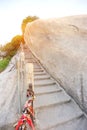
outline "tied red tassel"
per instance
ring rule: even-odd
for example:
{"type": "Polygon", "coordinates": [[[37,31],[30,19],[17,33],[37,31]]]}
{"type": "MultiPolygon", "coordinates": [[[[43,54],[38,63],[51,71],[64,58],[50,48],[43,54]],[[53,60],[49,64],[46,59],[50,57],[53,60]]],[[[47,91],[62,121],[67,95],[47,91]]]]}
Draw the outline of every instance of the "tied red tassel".
{"type": "Polygon", "coordinates": [[[27,120],[26,121],[30,126],[32,129],[33,130],[35,130],[33,123],[30,117],[29,119],[26,115],[22,115],[22,116],[17,125],[15,130],[18,130],[21,125],[23,125],[24,121],[23,123],[23,120],[27,120]]]}

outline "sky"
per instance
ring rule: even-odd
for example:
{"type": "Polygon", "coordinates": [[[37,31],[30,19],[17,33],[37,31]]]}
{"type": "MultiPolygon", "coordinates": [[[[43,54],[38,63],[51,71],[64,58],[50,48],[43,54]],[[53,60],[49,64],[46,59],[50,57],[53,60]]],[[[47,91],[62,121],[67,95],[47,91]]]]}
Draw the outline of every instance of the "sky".
{"type": "Polygon", "coordinates": [[[22,20],[28,16],[38,16],[38,17],[43,19],[52,18],[56,18],[61,17],[74,15],[87,14],[87,0],[0,0],[0,44],[5,45],[8,41],[9,43],[14,36],[19,34],[19,35],[23,34],[21,32],[21,26],[22,20]]]}

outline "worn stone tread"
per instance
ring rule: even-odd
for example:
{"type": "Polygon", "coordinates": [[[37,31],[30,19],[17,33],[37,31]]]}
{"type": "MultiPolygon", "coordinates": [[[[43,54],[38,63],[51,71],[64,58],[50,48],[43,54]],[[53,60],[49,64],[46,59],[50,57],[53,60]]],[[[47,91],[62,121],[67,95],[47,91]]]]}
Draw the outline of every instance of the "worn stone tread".
{"type": "Polygon", "coordinates": [[[72,120],[80,118],[83,116],[83,113],[77,105],[75,105],[72,101],[70,102],[61,104],[61,105],[56,104],[56,105],[50,107],[39,109],[37,112],[37,117],[39,120],[39,126],[40,130],[46,130],[51,128],[55,126],[61,125],[70,121],[74,121],[72,120]],[[45,119],[43,118],[46,117],[45,119]]]}
{"type": "Polygon", "coordinates": [[[87,128],[87,120],[84,114],[79,107],[67,93],[62,89],[58,83],[51,78],[50,74],[46,72],[46,71],[39,62],[34,56],[31,52],[31,51],[27,51],[30,49],[26,49],[27,53],[26,51],[26,55],[28,62],[33,62],[31,61],[35,60],[35,63],[33,63],[34,67],[34,78],[35,94],[36,98],[34,103],[35,113],[36,118],[38,121],[38,123],[36,123],[36,130],[86,130],[87,128]],[[29,52],[29,57],[27,54],[29,52]]]}
{"type": "Polygon", "coordinates": [[[87,126],[87,120],[84,116],[83,114],[82,116],[80,116],[77,118],[70,120],[67,122],[63,122],[60,124],[56,124],[56,125],[46,129],[44,130],[86,130],[87,126]]]}
{"type": "Polygon", "coordinates": [[[36,79],[34,83],[35,85],[36,86],[43,86],[57,84],[53,81],[55,80],[49,79],[45,79],[44,81],[42,80],[37,80],[36,82],[36,79]]]}
{"type": "Polygon", "coordinates": [[[34,89],[35,93],[35,94],[42,93],[42,94],[48,92],[60,91],[62,89],[56,85],[54,85],[52,86],[40,87],[35,87],[35,91],[34,89]]]}
{"type": "Polygon", "coordinates": [[[49,94],[39,95],[36,96],[35,104],[35,108],[39,108],[48,107],[56,104],[60,104],[65,102],[70,101],[71,98],[62,91],[58,92],[52,93],[49,94]]]}

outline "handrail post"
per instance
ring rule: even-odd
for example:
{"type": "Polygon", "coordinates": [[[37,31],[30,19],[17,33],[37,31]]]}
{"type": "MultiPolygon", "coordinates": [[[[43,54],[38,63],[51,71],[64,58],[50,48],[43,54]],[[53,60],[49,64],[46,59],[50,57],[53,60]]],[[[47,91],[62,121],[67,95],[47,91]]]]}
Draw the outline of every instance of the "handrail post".
{"type": "MultiPolygon", "coordinates": [[[[26,81],[27,85],[26,83],[27,89],[29,89],[29,90],[34,92],[34,73],[33,75],[34,71],[34,67],[32,63],[27,63],[26,66],[26,81]]],[[[31,106],[32,104],[32,109],[34,107],[33,104],[33,100],[31,106]]],[[[34,122],[34,117],[33,120],[34,122]]]]}
{"type": "Polygon", "coordinates": [[[24,73],[25,69],[24,71],[25,67],[25,56],[23,51],[21,51],[20,54],[20,78],[21,84],[20,82],[21,95],[20,94],[22,100],[21,101],[21,106],[23,106],[24,102],[24,100],[22,98],[24,95],[24,84],[25,86],[24,81],[24,73]]]}
{"type": "Polygon", "coordinates": [[[34,91],[34,81],[33,70],[34,68],[32,63],[26,63],[26,84],[28,87],[31,82],[32,86],[32,90],[34,91]]]}
{"type": "Polygon", "coordinates": [[[17,80],[18,92],[18,112],[20,115],[21,111],[21,100],[20,87],[20,57],[18,55],[17,62],[17,80]]]}

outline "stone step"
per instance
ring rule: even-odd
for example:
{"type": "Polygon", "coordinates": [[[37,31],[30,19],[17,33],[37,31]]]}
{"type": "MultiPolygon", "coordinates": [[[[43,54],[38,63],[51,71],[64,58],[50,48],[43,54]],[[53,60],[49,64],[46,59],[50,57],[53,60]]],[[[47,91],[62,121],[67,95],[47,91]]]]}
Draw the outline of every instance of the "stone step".
{"type": "Polygon", "coordinates": [[[35,71],[34,76],[38,76],[37,75],[39,76],[42,75],[46,75],[48,74],[44,71],[45,72],[36,72],[35,71]]]}
{"type": "Polygon", "coordinates": [[[34,72],[35,94],[36,98],[34,104],[35,112],[35,116],[38,121],[37,128],[36,130],[86,130],[87,128],[87,120],[83,114],[83,113],[78,106],[66,93],[60,86],[61,85],[55,84],[57,83],[53,80],[51,78],[44,70],[38,61],[31,52],[26,49],[26,58],[28,63],[33,63],[34,67],[34,72]]]}
{"type": "Polygon", "coordinates": [[[32,63],[34,67],[34,70],[38,69],[42,69],[41,65],[37,63],[27,62],[25,63],[32,63]]]}
{"type": "Polygon", "coordinates": [[[49,129],[44,129],[47,130],[86,130],[87,128],[87,120],[84,116],[83,114],[83,116],[79,116],[79,117],[72,120],[70,120],[67,122],[65,122],[59,125],[60,124],[56,124],[55,126],[53,126],[49,129]]]}
{"type": "Polygon", "coordinates": [[[34,82],[35,86],[41,86],[52,85],[57,84],[51,79],[47,79],[43,80],[35,80],[34,82]]]}
{"type": "Polygon", "coordinates": [[[32,55],[28,56],[25,56],[25,60],[29,60],[33,59],[34,61],[35,57],[32,55]]]}
{"type": "Polygon", "coordinates": [[[59,92],[58,92],[47,94],[41,95],[37,95],[35,100],[34,107],[37,109],[46,108],[47,107],[54,106],[56,104],[61,104],[67,102],[68,102],[72,99],[66,94],[64,93],[66,92],[61,91],[59,92]]]}
{"type": "Polygon", "coordinates": [[[42,92],[38,92],[34,94],[37,96],[48,94],[56,93],[62,91],[61,89],[57,89],[58,90],[49,91],[45,91],[44,93],[42,92]]]}
{"type": "Polygon", "coordinates": [[[37,86],[36,87],[34,83],[34,88],[42,88],[42,87],[46,88],[47,87],[56,86],[56,83],[52,84],[47,84],[45,87],[44,85],[40,86],[39,85],[37,86]]]}
{"type": "Polygon", "coordinates": [[[42,94],[43,94],[55,92],[63,90],[59,87],[60,86],[54,85],[52,86],[40,87],[35,87],[35,89],[34,90],[36,95],[39,94],[37,95],[42,94]]]}
{"type": "Polygon", "coordinates": [[[31,60],[26,60],[27,63],[37,63],[37,61],[31,60]]]}
{"type": "Polygon", "coordinates": [[[36,68],[34,65],[34,70],[38,70],[42,69],[43,71],[43,69],[39,64],[36,68]]]}
{"type": "Polygon", "coordinates": [[[34,72],[43,72],[45,70],[41,69],[34,69],[34,72]]]}
{"type": "Polygon", "coordinates": [[[50,79],[50,76],[48,75],[38,75],[34,77],[34,80],[41,80],[50,79]]]}
{"type": "Polygon", "coordinates": [[[36,58],[31,54],[27,55],[27,54],[26,52],[25,57],[26,60],[32,58],[36,58]]]}
{"type": "Polygon", "coordinates": [[[26,62],[35,63],[39,62],[38,61],[34,60],[26,60],[26,62]]]}
{"type": "MultiPolygon", "coordinates": [[[[43,68],[38,64],[36,62],[35,65],[33,62],[34,70],[39,70],[43,68]]],[[[28,63],[28,62],[27,61],[27,63],[28,63]]]]}
{"type": "Polygon", "coordinates": [[[33,63],[34,67],[37,66],[41,66],[39,62],[35,62],[33,63]]]}
{"type": "Polygon", "coordinates": [[[38,64],[32,64],[34,65],[34,69],[41,69],[42,67],[38,64]]]}
{"type": "MultiPolygon", "coordinates": [[[[78,106],[71,101],[71,102],[66,103],[59,105],[57,104],[51,107],[45,108],[45,107],[36,111],[36,116],[39,121],[38,126],[39,126],[39,130],[51,130],[49,129],[56,127],[54,126],[58,126],[61,125],[70,121],[72,121],[76,119],[81,118],[83,115],[83,113],[78,106]]],[[[68,129],[66,130],[70,130],[72,129],[68,129]]],[[[53,130],[55,130],[54,128],[53,130]]]]}
{"type": "Polygon", "coordinates": [[[26,60],[35,60],[37,59],[33,56],[31,57],[26,57],[26,60]]]}

